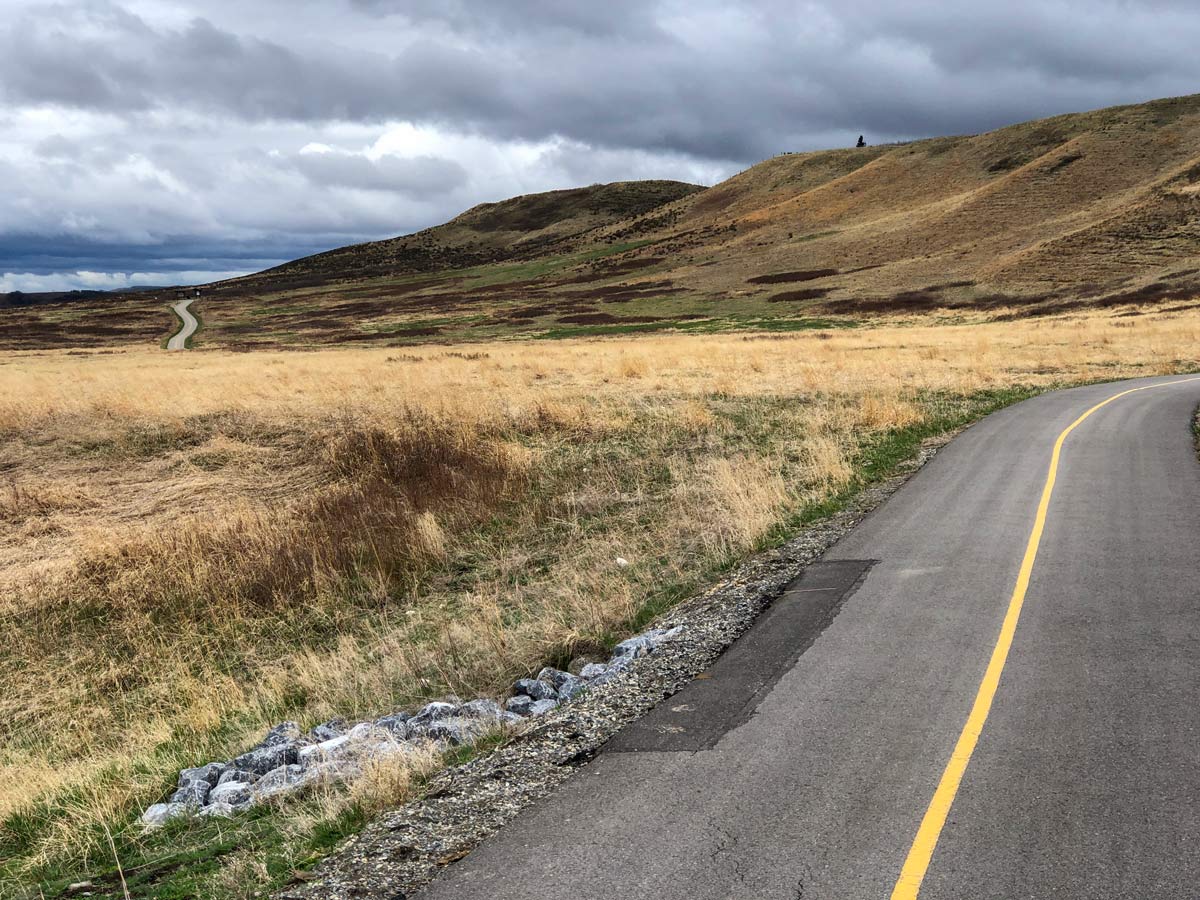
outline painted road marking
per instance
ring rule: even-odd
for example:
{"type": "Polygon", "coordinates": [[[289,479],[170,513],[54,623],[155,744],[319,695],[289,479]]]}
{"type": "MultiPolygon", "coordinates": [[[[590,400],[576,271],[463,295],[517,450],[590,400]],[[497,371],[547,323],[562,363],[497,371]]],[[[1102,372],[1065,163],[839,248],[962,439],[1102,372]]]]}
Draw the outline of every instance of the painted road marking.
{"type": "Polygon", "coordinates": [[[949,812],[986,721],[1010,650],[1031,577],[1056,479],[1062,447],[1067,437],[1083,422],[1102,407],[1132,393],[1198,381],[1200,377],[1130,389],[1116,394],[1090,408],[1060,433],[1054,445],[1046,479],[1033,526],[1001,630],[969,715],[915,836],[891,896],[891,900],[915,900],[918,894],[949,812]]]}

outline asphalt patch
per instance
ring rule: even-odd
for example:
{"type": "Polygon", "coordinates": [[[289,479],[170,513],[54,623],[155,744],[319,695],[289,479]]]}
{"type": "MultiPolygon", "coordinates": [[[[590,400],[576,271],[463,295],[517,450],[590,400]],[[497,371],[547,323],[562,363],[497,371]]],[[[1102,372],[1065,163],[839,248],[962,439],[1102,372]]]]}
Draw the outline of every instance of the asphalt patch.
{"type": "Polygon", "coordinates": [[[812,563],[713,665],[674,695],[662,701],[650,713],[618,733],[605,747],[603,752],[670,752],[707,750],[714,746],[723,735],[747,721],[772,688],[834,619],[843,604],[864,580],[874,560],[835,560],[812,563]]]}

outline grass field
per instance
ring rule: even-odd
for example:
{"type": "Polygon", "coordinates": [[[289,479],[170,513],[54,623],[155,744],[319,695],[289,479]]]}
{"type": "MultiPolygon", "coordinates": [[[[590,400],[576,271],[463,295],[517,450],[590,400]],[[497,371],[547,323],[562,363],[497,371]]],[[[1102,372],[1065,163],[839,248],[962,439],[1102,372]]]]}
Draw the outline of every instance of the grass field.
{"type": "Polygon", "coordinates": [[[134,897],[239,897],[284,878],[374,812],[418,790],[425,769],[378,772],[349,796],[331,793],[294,807],[144,836],[134,823],[139,809],[163,796],[179,767],[230,756],[283,718],[365,717],[438,696],[498,693],[515,676],[601,649],[738,558],[780,540],[864,483],[890,472],[919,442],[1032,392],[1068,383],[1195,370],[1200,314],[1147,309],[1140,315],[1091,312],[1027,322],[900,324],[780,333],[635,335],[609,339],[295,352],[14,352],[0,361],[0,622],[8,638],[0,656],[0,896],[51,896],[66,881],[107,872],[97,888],[121,896],[117,860],[134,897]]]}

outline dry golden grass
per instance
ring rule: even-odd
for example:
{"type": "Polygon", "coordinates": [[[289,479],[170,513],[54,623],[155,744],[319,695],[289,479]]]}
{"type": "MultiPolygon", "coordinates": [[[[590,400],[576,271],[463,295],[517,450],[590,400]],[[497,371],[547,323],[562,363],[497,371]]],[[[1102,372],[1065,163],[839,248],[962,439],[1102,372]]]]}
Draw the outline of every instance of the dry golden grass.
{"type": "MultiPolygon", "coordinates": [[[[366,716],[432,696],[497,692],[514,674],[603,645],[666,584],[687,583],[755,547],[783,521],[851,484],[865,448],[886,431],[943,420],[974,408],[979,392],[1178,371],[1196,366],[1200,315],[1151,313],[1133,318],[1098,314],[1025,323],[890,327],[788,335],[630,338],[610,341],[472,345],[470,357],[442,348],[332,350],[308,353],[18,353],[0,361],[0,622],[9,637],[0,655],[0,818],[25,813],[38,820],[23,838],[23,865],[103,858],[99,827],[117,827],[162,791],[174,768],[238,750],[266,725],[287,717],[366,716]]],[[[353,799],[368,808],[405,796],[413,772],[376,771],[353,799]]],[[[255,862],[233,856],[233,870],[255,862]]]]}

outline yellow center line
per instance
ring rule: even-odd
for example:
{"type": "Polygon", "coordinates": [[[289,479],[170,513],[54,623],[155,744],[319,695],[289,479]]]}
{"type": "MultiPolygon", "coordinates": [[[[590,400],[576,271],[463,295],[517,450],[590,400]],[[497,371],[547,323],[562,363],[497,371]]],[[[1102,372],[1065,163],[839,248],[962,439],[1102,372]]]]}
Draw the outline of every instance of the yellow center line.
{"type": "Polygon", "coordinates": [[[1200,378],[1187,379],[1135,388],[1115,394],[1087,410],[1059,434],[1052,451],[1048,472],[1017,579],[998,638],[968,717],[915,836],[891,896],[891,900],[915,900],[918,894],[956,794],[989,714],[1012,643],[1040,544],[1055,483],[1062,449],[1065,440],[1080,424],[1101,408],[1132,393],[1196,381],[1200,378]]]}

